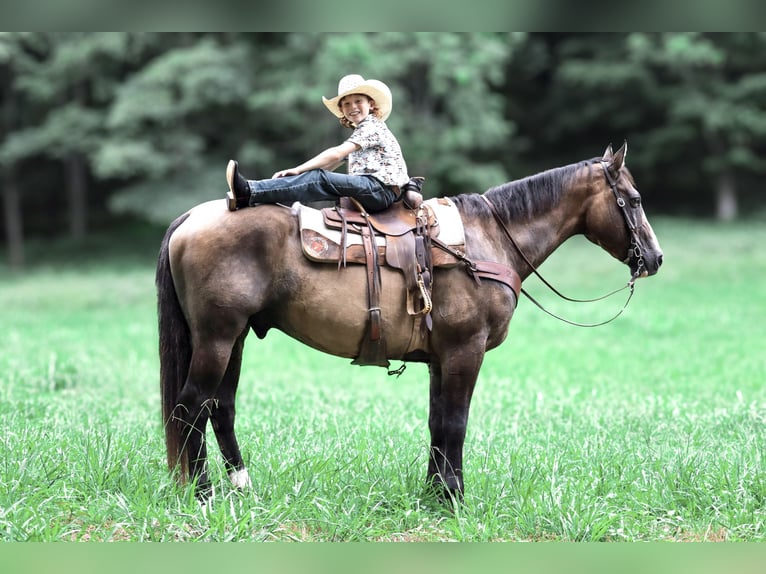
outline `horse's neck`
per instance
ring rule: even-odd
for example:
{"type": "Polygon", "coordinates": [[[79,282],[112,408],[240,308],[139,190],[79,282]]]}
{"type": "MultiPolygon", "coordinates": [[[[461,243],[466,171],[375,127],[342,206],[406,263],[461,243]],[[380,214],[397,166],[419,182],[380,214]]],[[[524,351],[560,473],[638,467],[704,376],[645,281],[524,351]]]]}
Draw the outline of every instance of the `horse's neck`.
{"type": "Polygon", "coordinates": [[[539,218],[533,221],[512,223],[509,227],[514,240],[515,246],[508,241],[511,264],[520,274],[524,278],[534,271],[531,267],[537,268],[562,244],[573,235],[568,226],[566,228],[539,218]]]}
{"type": "Polygon", "coordinates": [[[505,263],[516,269],[523,279],[532,273],[532,267],[537,268],[562,244],[569,238],[578,233],[580,217],[580,210],[578,204],[581,200],[574,197],[567,197],[545,212],[530,217],[520,216],[514,219],[503,221],[504,226],[494,220],[495,228],[493,233],[496,237],[493,244],[502,246],[497,256],[503,258],[505,263]]]}

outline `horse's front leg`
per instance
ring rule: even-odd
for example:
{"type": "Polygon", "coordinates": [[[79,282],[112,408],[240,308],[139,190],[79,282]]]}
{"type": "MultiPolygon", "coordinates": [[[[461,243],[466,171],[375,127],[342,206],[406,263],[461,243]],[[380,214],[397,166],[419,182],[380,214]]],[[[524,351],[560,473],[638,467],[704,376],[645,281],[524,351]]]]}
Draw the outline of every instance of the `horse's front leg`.
{"type": "Polygon", "coordinates": [[[431,437],[431,444],[428,471],[428,482],[436,486],[441,486],[449,496],[461,499],[464,492],[463,465],[463,449],[471,400],[483,354],[464,351],[442,359],[441,362],[432,361],[429,367],[430,373],[430,402],[429,425],[431,437]]]}

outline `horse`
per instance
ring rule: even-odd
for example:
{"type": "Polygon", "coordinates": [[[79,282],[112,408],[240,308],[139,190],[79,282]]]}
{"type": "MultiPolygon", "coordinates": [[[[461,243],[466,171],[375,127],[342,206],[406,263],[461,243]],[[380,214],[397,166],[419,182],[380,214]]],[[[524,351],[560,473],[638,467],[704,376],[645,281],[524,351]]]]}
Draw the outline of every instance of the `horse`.
{"type": "MultiPolygon", "coordinates": [[[[357,357],[368,319],[367,278],[363,264],[340,267],[310,261],[302,254],[296,214],[284,205],[263,205],[231,212],[220,199],[197,205],[170,224],[161,245],[156,273],[162,413],[168,466],[181,484],[192,480],[199,497],[208,497],[212,487],[207,472],[206,426],[210,420],[231,482],[238,489],[252,488],[235,433],[235,404],[245,340],[251,330],[262,339],[272,327],[317,350],[345,358],[357,357]]],[[[381,324],[387,338],[387,358],[427,364],[430,377],[428,483],[444,495],[464,497],[463,450],[471,400],[485,353],[504,342],[519,296],[508,282],[478,279],[469,272],[472,260],[491,261],[525,279],[567,238],[580,234],[629,267],[632,281],[657,273],[664,256],[643,208],[633,177],[625,165],[627,142],[614,153],[610,144],[602,156],[549,170],[478,193],[451,196],[463,220],[467,267],[433,268],[432,325],[423,349],[408,350],[414,319],[406,313],[403,276],[395,270],[381,266],[381,324]]]]}

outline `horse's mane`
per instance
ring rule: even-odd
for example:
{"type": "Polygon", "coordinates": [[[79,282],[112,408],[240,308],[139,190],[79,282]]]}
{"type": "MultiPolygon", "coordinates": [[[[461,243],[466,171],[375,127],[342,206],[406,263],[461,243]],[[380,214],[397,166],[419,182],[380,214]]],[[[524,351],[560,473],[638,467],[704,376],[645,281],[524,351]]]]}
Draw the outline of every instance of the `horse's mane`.
{"type": "MultiPolygon", "coordinates": [[[[532,217],[549,210],[558,203],[563,192],[577,172],[584,167],[590,168],[593,164],[599,162],[602,158],[593,158],[573,164],[548,170],[522,179],[513,181],[489,189],[484,193],[492,202],[501,216],[507,221],[532,217]]],[[[469,216],[486,214],[488,207],[486,203],[479,194],[462,194],[452,198],[462,213],[469,216]]]]}

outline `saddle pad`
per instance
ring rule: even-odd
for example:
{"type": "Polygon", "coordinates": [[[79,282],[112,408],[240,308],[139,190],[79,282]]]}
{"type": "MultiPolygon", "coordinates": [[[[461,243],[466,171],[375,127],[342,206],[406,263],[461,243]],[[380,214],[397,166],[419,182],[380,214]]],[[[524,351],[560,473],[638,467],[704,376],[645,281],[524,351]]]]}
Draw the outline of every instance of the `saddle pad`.
{"type": "MultiPolygon", "coordinates": [[[[311,260],[320,261],[337,260],[342,240],[341,231],[326,227],[321,210],[297,203],[293,205],[293,210],[297,212],[302,240],[302,244],[304,255],[311,260]]],[[[461,217],[454,203],[448,198],[434,198],[423,202],[432,210],[439,229],[439,239],[448,245],[455,247],[463,247],[465,242],[464,231],[461,217]]],[[[363,243],[360,235],[350,231],[346,235],[346,247],[357,246],[362,247],[363,243]]],[[[376,235],[375,240],[379,250],[386,248],[386,240],[384,236],[376,235]]]]}
{"type": "Polygon", "coordinates": [[[442,198],[435,198],[424,201],[425,204],[429,206],[434,214],[436,222],[440,229],[438,238],[447,245],[454,247],[459,247],[465,244],[464,228],[460,214],[455,205],[448,197],[442,198]]]}

